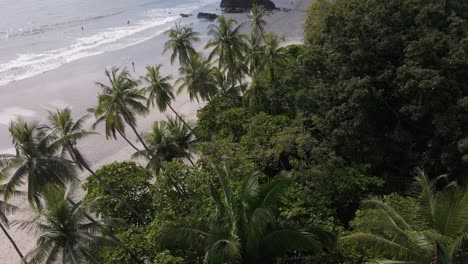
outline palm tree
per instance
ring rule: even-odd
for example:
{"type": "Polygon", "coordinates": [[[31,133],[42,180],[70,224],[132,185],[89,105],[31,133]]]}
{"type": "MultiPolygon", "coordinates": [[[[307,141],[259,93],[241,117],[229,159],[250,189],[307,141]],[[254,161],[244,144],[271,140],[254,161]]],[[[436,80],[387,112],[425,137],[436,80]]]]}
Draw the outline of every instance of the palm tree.
{"type": "Polygon", "coordinates": [[[172,80],[172,76],[162,76],[160,72],[161,65],[154,66],[146,66],[147,74],[141,78],[149,85],[143,90],[149,94],[147,101],[147,107],[154,106],[156,104],[160,112],[165,112],[168,106],[174,114],[183,122],[186,127],[193,131],[193,129],[188,125],[177,111],[171,106],[171,102],[176,99],[172,91],[172,86],[169,82],[172,80]]]}
{"type": "Polygon", "coordinates": [[[170,132],[170,136],[179,147],[182,151],[181,152],[190,162],[193,166],[194,164],[191,158],[191,148],[195,141],[195,136],[192,130],[185,126],[183,122],[180,118],[174,118],[168,117],[167,124],[168,124],[168,128],[170,132]]]}
{"type": "Polygon", "coordinates": [[[247,40],[246,45],[246,55],[247,63],[249,67],[249,73],[252,78],[256,77],[257,70],[260,68],[261,64],[262,54],[264,50],[264,48],[262,44],[263,38],[259,36],[256,34],[252,33],[247,40]]]}
{"type": "Polygon", "coordinates": [[[91,175],[95,177],[100,184],[116,198],[128,209],[136,215],[144,225],[145,221],[144,218],[120,195],[113,190],[107,183],[92,170],[90,165],[76,146],[78,140],[82,139],[85,137],[96,133],[84,130],[83,126],[88,116],[84,116],[80,118],[75,122],[72,117],[70,108],[66,108],[55,112],[49,112],[49,120],[52,125],[51,129],[53,134],[56,135],[56,141],[52,144],[57,144],[62,147],[62,157],[69,155],[74,162],[81,170],[86,169],[91,175]]]}
{"type": "Polygon", "coordinates": [[[232,19],[227,19],[223,16],[220,16],[218,25],[211,25],[208,34],[212,36],[212,39],[206,44],[205,48],[213,48],[209,56],[210,61],[215,55],[218,56],[218,67],[226,69],[229,82],[234,85],[237,80],[235,74],[236,59],[241,58],[242,56],[242,52],[246,47],[244,40],[246,36],[240,33],[243,24],[238,25],[236,21],[232,19]]]}
{"type": "Polygon", "coordinates": [[[142,115],[148,113],[148,110],[143,103],[146,99],[142,90],[138,88],[138,81],[133,80],[127,69],[121,70],[113,66],[111,70],[106,69],[105,73],[110,84],[109,85],[97,82],[97,84],[102,90],[98,97],[98,104],[96,108],[90,110],[96,116],[97,120],[93,126],[93,128],[99,123],[104,122],[105,126],[106,138],[116,138],[116,132],[130,144],[135,150],[140,151],[126,136],[125,131],[125,123],[131,128],[145,149],[149,150],[136,128],[136,119],[137,115],[142,115]]]}
{"type": "Polygon", "coordinates": [[[362,203],[363,208],[372,209],[373,215],[372,220],[366,221],[357,226],[356,232],[342,238],[343,241],[354,241],[361,245],[375,249],[385,257],[393,258],[396,260],[376,260],[376,262],[383,263],[465,263],[460,261],[468,256],[467,246],[468,238],[468,191],[462,187],[458,187],[452,183],[444,190],[436,192],[436,182],[431,182],[423,172],[419,170],[416,180],[415,189],[413,193],[417,208],[412,216],[417,219],[416,223],[404,218],[400,212],[384,202],[379,198],[373,198],[366,200],[362,203]]]}
{"type": "Polygon", "coordinates": [[[199,55],[191,55],[191,64],[179,68],[180,78],[175,82],[179,87],[177,92],[180,93],[185,89],[188,93],[191,101],[196,100],[197,102],[201,99],[202,100],[208,101],[217,93],[217,88],[215,82],[213,78],[213,69],[211,66],[210,62],[199,55]]]}
{"type": "Polygon", "coordinates": [[[269,71],[270,79],[271,83],[275,81],[275,71],[278,66],[286,60],[287,56],[286,51],[285,53],[285,48],[280,46],[284,39],[283,37],[280,37],[273,33],[266,33],[264,36],[264,42],[265,44],[262,56],[264,64],[263,66],[269,71]]]}
{"type": "Polygon", "coordinates": [[[35,235],[39,236],[36,247],[31,250],[24,258],[30,264],[40,264],[59,263],[70,264],[99,263],[94,256],[95,250],[101,246],[111,242],[100,235],[103,227],[115,224],[114,220],[106,219],[102,219],[98,221],[88,222],[86,215],[91,203],[86,202],[78,203],[73,205],[69,203],[70,187],[64,188],[57,188],[54,186],[48,185],[44,190],[43,199],[46,206],[42,209],[37,211],[37,215],[29,220],[22,220],[15,223],[21,228],[35,235]]]}
{"type": "Polygon", "coordinates": [[[237,86],[233,86],[227,81],[226,74],[218,68],[214,68],[213,71],[213,79],[216,85],[218,90],[218,94],[221,94],[222,96],[233,97],[239,95],[239,87],[237,86]]]}
{"type": "Polygon", "coordinates": [[[199,33],[195,31],[190,27],[185,26],[181,27],[180,24],[176,24],[175,28],[172,28],[164,32],[168,35],[170,39],[166,42],[163,50],[163,54],[172,49],[171,64],[173,64],[177,56],[179,59],[179,63],[181,67],[186,66],[191,63],[191,55],[195,54],[196,52],[192,44],[193,42],[197,42],[200,40],[199,33]]]}
{"type": "Polygon", "coordinates": [[[204,230],[172,224],[164,226],[158,234],[158,241],[164,246],[170,246],[183,247],[187,245],[200,245],[205,253],[205,263],[274,263],[275,259],[291,252],[314,252],[320,249],[321,245],[312,234],[303,231],[285,228],[279,223],[275,213],[282,193],[287,189],[289,181],[284,179],[276,180],[264,185],[260,186],[257,172],[247,175],[241,186],[240,192],[236,195],[233,190],[229,181],[231,171],[225,167],[221,168],[217,167],[217,173],[224,196],[225,216],[225,223],[215,230],[204,230]]]}
{"type": "Polygon", "coordinates": [[[16,155],[6,154],[0,155],[2,169],[0,172],[0,178],[4,179],[9,178],[5,186],[4,193],[5,200],[7,200],[14,194],[17,187],[25,184],[25,179],[27,179],[27,195],[29,203],[34,207],[41,207],[41,203],[40,198],[43,187],[47,184],[53,184],[59,186],[63,186],[65,182],[69,182],[76,179],[76,172],[73,161],[60,156],[60,146],[56,144],[52,144],[54,137],[46,128],[35,123],[29,124],[20,120],[20,121],[10,123],[9,131],[12,137],[14,146],[16,151],[16,155]]]}
{"type": "Polygon", "coordinates": [[[264,27],[267,23],[266,22],[263,18],[265,15],[265,10],[263,7],[256,4],[253,4],[248,15],[249,20],[251,25],[252,33],[253,34],[258,35],[262,35],[264,32],[264,27]]]}
{"type": "MultiPolygon", "coordinates": [[[[24,256],[15,242],[6,229],[9,228],[9,222],[7,216],[7,214],[11,214],[15,212],[17,208],[17,207],[14,206],[4,201],[0,200],[0,227],[7,238],[10,242],[21,259],[25,258],[24,257],[24,256]]],[[[0,186],[0,194],[3,194],[4,189],[4,185],[0,186]]]]}
{"type": "Polygon", "coordinates": [[[193,163],[190,158],[190,146],[193,141],[193,134],[177,119],[168,118],[168,121],[163,121],[155,122],[151,131],[144,136],[146,142],[150,148],[151,153],[147,153],[144,149],[133,154],[132,158],[147,157],[156,157],[153,159],[148,159],[148,163],[146,167],[151,170],[158,176],[162,169],[160,161],[171,161],[177,158],[188,158],[193,163]]]}

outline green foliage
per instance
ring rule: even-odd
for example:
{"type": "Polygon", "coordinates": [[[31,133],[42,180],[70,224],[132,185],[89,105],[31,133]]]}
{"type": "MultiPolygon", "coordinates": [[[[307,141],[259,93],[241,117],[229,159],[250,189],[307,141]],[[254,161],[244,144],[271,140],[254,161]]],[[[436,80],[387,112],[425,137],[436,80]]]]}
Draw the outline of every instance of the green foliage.
{"type": "Polygon", "coordinates": [[[240,105],[238,101],[234,99],[226,97],[215,97],[211,102],[198,112],[198,121],[196,131],[197,138],[202,141],[215,140],[221,138],[230,138],[232,140],[237,142],[245,132],[242,128],[243,120],[246,120],[246,111],[241,108],[238,108],[240,105]]]}
{"type": "Polygon", "coordinates": [[[468,193],[465,188],[451,184],[444,190],[436,191],[436,183],[431,181],[423,172],[419,171],[415,181],[413,199],[396,196],[386,196],[387,201],[377,198],[371,198],[362,202],[363,211],[357,214],[357,218],[353,223],[356,232],[341,238],[345,241],[357,242],[359,246],[366,246],[378,253],[378,257],[402,261],[410,261],[414,263],[429,263],[436,258],[438,263],[462,263],[466,256],[466,229],[468,221],[468,193]]]}
{"type": "Polygon", "coordinates": [[[275,99],[291,107],[295,105],[299,111],[310,116],[319,131],[324,134],[323,140],[328,140],[337,155],[354,163],[369,164],[372,173],[386,178],[388,190],[399,190],[405,188],[411,170],[420,165],[433,176],[447,173],[460,178],[468,169],[463,160],[464,154],[458,147],[467,134],[467,110],[465,100],[468,94],[466,82],[468,43],[467,2],[460,0],[447,1],[446,5],[432,1],[392,0],[388,1],[366,0],[345,0],[336,2],[319,1],[311,7],[305,30],[308,41],[307,49],[287,69],[291,72],[284,74],[279,87],[273,88],[275,99]],[[286,97],[277,90],[292,91],[286,97]]]}
{"type": "MultiPolygon", "coordinates": [[[[104,166],[97,170],[96,174],[102,179],[116,192],[120,195],[146,219],[151,220],[155,214],[155,209],[151,195],[151,181],[153,177],[149,171],[133,162],[123,162],[119,163],[115,162],[104,166]]],[[[129,225],[140,222],[129,210],[122,205],[120,201],[113,196],[93,177],[88,177],[83,186],[87,193],[84,199],[89,200],[100,197],[95,203],[95,207],[92,208],[95,213],[104,217],[120,218],[125,220],[129,225]]]]}
{"type": "Polygon", "coordinates": [[[156,245],[148,237],[148,233],[151,227],[145,226],[129,226],[120,231],[117,236],[124,244],[136,254],[136,256],[130,255],[127,251],[120,247],[104,247],[99,250],[97,256],[99,263],[106,264],[112,264],[116,263],[123,264],[144,264],[151,260],[158,251],[156,245]]]}
{"type": "Polygon", "coordinates": [[[153,264],[182,264],[184,263],[184,259],[180,257],[178,257],[171,255],[171,252],[167,250],[165,250],[157,254],[154,260],[153,264]]]}
{"type": "Polygon", "coordinates": [[[289,183],[288,179],[278,179],[262,185],[259,182],[259,174],[254,172],[244,175],[238,189],[233,188],[232,180],[232,171],[226,168],[216,167],[216,171],[221,189],[222,196],[214,199],[222,203],[223,212],[220,224],[208,230],[202,230],[189,226],[185,226],[172,223],[162,227],[158,234],[159,242],[164,246],[186,247],[188,245],[199,247],[204,251],[204,262],[211,263],[239,262],[244,263],[270,263],[276,259],[290,252],[315,252],[321,248],[320,242],[310,233],[285,227],[277,219],[275,215],[282,195],[287,188],[289,183]]]}
{"type": "Polygon", "coordinates": [[[16,223],[23,229],[33,234],[38,235],[37,244],[24,258],[24,262],[34,264],[44,264],[55,263],[58,261],[65,263],[84,263],[87,261],[97,263],[94,256],[95,250],[104,245],[109,245],[111,241],[100,235],[106,229],[116,225],[117,221],[110,219],[102,219],[98,221],[89,221],[89,208],[93,202],[73,204],[69,202],[71,191],[70,187],[58,189],[55,185],[46,185],[43,190],[44,208],[36,211],[36,215],[27,220],[21,220],[16,223]]]}

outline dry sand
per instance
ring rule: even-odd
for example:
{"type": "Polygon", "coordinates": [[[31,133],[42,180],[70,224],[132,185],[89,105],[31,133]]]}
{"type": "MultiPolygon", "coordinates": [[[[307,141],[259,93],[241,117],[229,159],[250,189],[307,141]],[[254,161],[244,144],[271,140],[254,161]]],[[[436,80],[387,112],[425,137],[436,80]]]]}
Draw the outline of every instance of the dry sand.
{"type": "MultiPolygon", "coordinates": [[[[148,65],[163,64],[162,70],[164,74],[170,74],[177,78],[177,65],[171,66],[167,55],[161,56],[163,44],[167,39],[163,34],[149,40],[127,48],[75,61],[31,78],[19,81],[0,87],[0,153],[11,152],[12,150],[7,128],[9,122],[19,117],[26,120],[44,121],[48,110],[70,106],[73,110],[75,117],[86,114],[86,109],[95,105],[97,101],[96,97],[99,90],[94,81],[105,82],[104,69],[111,66],[126,67],[131,68],[131,63],[135,61],[136,71],[133,76],[144,75],[144,67],[148,65]]],[[[279,7],[293,9],[289,12],[277,11],[269,14],[266,18],[267,23],[266,30],[274,32],[285,37],[288,43],[300,43],[303,39],[303,28],[306,10],[313,0],[276,0],[275,2],[279,7]]],[[[94,169],[110,162],[128,160],[133,152],[131,147],[122,140],[106,140],[102,134],[88,138],[79,143],[79,147],[91,163],[94,169]]],[[[172,106],[189,119],[195,120],[197,111],[203,104],[191,102],[186,94],[180,94],[172,106]]],[[[19,258],[4,234],[0,232],[0,264],[11,264],[20,262],[19,258]]],[[[18,244],[23,253],[27,253],[36,243],[35,238],[12,226],[9,231],[11,235],[18,244]]],[[[154,121],[163,119],[165,115],[171,115],[171,112],[161,113],[154,109],[147,117],[138,120],[138,130],[143,131],[149,130],[154,121]]],[[[202,34],[201,42],[195,46],[200,50],[206,42],[208,38],[206,34],[210,22],[200,21],[194,24],[194,28],[202,34]]],[[[25,209],[29,206],[23,199],[15,198],[11,202],[25,209]]],[[[247,20],[247,14],[229,14],[228,16],[234,18],[240,22],[247,20]]],[[[24,211],[10,216],[10,220],[24,218],[28,212],[24,211]]],[[[136,143],[136,137],[128,130],[129,137],[136,143]]],[[[78,190],[76,197],[83,196],[83,191],[78,190]]],[[[102,132],[102,128],[98,128],[97,132],[102,132]]],[[[87,175],[83,174],[82,179],[87,175]]]]}

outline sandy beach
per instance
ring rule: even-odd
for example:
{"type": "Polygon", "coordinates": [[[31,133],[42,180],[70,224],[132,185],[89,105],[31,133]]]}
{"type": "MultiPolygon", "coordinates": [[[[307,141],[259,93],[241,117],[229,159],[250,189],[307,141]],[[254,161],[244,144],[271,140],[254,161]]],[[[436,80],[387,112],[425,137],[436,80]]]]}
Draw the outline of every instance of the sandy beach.
{"type": "MultiPolygon", "coordinates": [[[[30,78],[14,82],[0,87],[0,153],[12,152],[10,139],[7,128],[11,121],[19,118],[41,122],[46,121],[47,111],[67,107],[71,107],[76,118],[85,114],[87,109],[95,105],[97,101],[98,88],[95,84],[96,81],[105,82],[104,69],[113,66],[132,68],[132,62],[135,62],[135,73],[131,73],[136,77],[145,73],[145,66],[150,65],[163,64],[162,70],[164,74],[171,74],[176,80],[178,65],[171,66],[169,60],[169,54],[161,55],[164,43],[168,39],[164,34],[158,36],[127,48],[77,60],[55,69],[30,78]]],[[[292,9],[288,12],[282,11],[274,11],[265,18],[267,22],[266,31],[274,32],[285,37],[287,43],[299,43],[303,41],[303,27],[307,8],[313,0],[275,0],[278,7],[292,9]]],[[[106,140],[104,135],[100,134],[86,139],[79,143],[78,147],[85,155],[95,169],[105,164],[115,161],[128,160],[133,152],[130,146],[124,140],[106,140]]],[[[172,106],[190,120],[195,120],[198,110],[204,103],[191,102],[186,94],[179,94],[172,106]]],[[[0,232],[0,264],[8,264],[19,263],[19,258],[4,234],[0,232]]],[[[12,237],[18,244],[23,253],[27,253],[36,243],[35,238],[11,226],[9,231],[12,237]]],[[[161,113],[153,109],[149,115],[138,120],[138,130],[143,131],[149,130],[154,121],[161,120],[167,115],[171,115],[171,112],[161,113]]],[[[197,50],[201,50],[208,39],[207,33],[209,25],[214,22],[200,20],[195,22],[193,28],[201,33],[201,41],[195,45],[197,50]]],[[[247,21],[247,14],[228,14],[241,23],[247,21]]],[[[16,198],[11,202],[26,209],[29,205],[22,199],[16,198]]],[[[27,212],[20,212],[10,217],[11,221],[24,217],[27,212]]],[[[136,137],[128,130],[128,136],[136,143],[136,137]]],[[[76,194],[77,199],[84,194],[78,190],[76,194]]],[[[102,128],[98,127],[97,132],[102,132],[102,128]]],[[[82,179],[88,174],[82,174],[82,179]]],[[[182,24],[187,22],[182,19],[182,24]]],[[[210,12],[218,12],[214,9],[210,12]]],[[[244,30],[249,30],[247,26],[244,30]]],[[[94,121],[90,119],[90,124],[94,121]]]]}

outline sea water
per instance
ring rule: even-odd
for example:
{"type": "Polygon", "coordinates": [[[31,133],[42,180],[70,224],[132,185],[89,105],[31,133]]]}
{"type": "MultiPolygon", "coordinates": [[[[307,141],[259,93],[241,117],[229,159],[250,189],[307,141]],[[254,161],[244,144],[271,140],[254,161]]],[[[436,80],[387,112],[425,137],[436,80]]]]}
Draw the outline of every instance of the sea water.
{"type": "Polygon", "coordinates": [[[191,13],[198,9],[216,4],[220,0],[0,0],[0,86],[10,82],[27,78],[58,67],[66,63],[79,59],[127,47],[136,44],[160,34],[179,19],[181,13],[191,13]]]}

